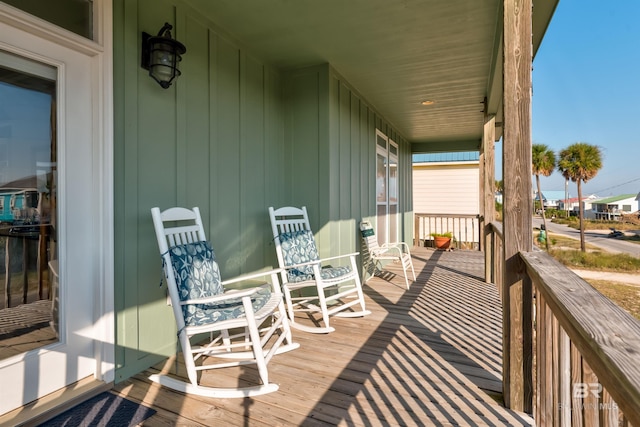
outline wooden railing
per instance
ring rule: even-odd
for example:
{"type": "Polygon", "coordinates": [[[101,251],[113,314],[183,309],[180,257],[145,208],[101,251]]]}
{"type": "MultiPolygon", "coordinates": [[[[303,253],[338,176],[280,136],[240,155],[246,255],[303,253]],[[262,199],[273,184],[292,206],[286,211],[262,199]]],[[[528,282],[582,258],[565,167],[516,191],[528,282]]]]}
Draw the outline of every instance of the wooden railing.
{"type": "Polygon", "coordinates": [[[481,236],[479,215],[447,214],[432,214],[416,213],[414,216],[414,244],[418,246],[433,246],[433,240],[432,233],[442,233],[451,232],[453,236],[453,244],[456,249],[480,249],[480,240],[481,236]]]}
{"type": "Polygon", "coordinates": [[[503,248],[503,234],[502,223],[498,222],[494,222],[487,225],[484,236],[486,240],[485,247],[488,256],[487,260],[486,279],[487,282],[496,284],[499,292],[502,292],[503,278],[503,267],[504,263],[503,248]]]}
{"type": "MultiPolygon", "coordinates": [[[[533,345],[533,367],[532,378],[534,386],[533,411],[537,426],[640,426],[640,323],[629,314],[543,251],[519,253],[532,284],[533,300],[532,324],[524,327],[532,328],[533,345]]],[[[486,227],[492,246],[487,281],[502,284],[503,254],[498,247],[503,237],[501,225],[492,223],[486,227]]]]}

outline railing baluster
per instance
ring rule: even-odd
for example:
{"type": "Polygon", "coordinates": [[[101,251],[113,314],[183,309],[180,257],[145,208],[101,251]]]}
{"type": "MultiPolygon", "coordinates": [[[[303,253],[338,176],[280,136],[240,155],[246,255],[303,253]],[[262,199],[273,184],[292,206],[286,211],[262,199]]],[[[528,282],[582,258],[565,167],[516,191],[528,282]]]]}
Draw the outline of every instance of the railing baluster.
{"type": "Polygon", "coordinates": [[[553,314],[550,308],[547,306],[548,309],[552,316],[551,333],[552,340],[551,343],[552,347],[551,351],[552,357],[552,364],[551,368],[552,372],[551,379],[552,377],[552,390],[550,398],[551,402],[553,422],[554,427],[561,427],[560,420],[559,404],[560,392],[560,353],[559,349],[560,333],[560,329],[558,319],[553,314]]]}
{"type": "MultiPolygon", "coordinates": [[[[536,295],[536,353],[536,374],[538,378],[543,378],[547,375],[545,370],[547,366],[546,362],[547,354],[546,340],[540,338],[545,335],[546,331],[545,325],[546,321],[545,312],[546,314],[546,305],[544,299],[541,295],[536,295]]],[[[536,381],[536,407],[536,419],[541,427],[545,424],[539,420],[544,420],[546,399],[545,397],[548,393],[545,381],[536,381]]]]}
{"type": "Polygon", "coordinates": [[[616,404],[607,390],[603,390],[602,399],[602,407],[600,411],[600,424],[605,427],[618,427],[619,423],[619,412],[616,404]]]}
{"type": "Polygon", "coordinates": [[[582,383],[582,357],[572,341],[570,350],[571,364],[571,380],[572,388],[571,393],[572,421],[571,425],[579,426],[583,426],[583,421],[581,401],[575,397],[576,386],[582,383]]]}
{"type": "Polygon", "coordinates": [[[597,376],[595,375],[587,361],[583,357],[582,366],[582,383],[586,396],[581,401],[583,412],[585,426],[599,426],[599,397],[602,392],[602,386],[599,384],[597,376]]]}
{"type": "Polygon", "coordinates": [[[545,356],[544,369],[544,377],[541,378],[544,383],[545,393],[543,396],[545,402],[543,416],[545,420],[545,424],[552,426],[555,412],[554,403],[553,365],[555,361],[552,354],[553,348],[553,314],[551,309],[546,303],[544,306],[544,332],[541,336],[541,339],[544,339],[545,356]]]}
{"type": "Polygon", "coordinates": [[[559,346],[559,377],[560,383],[558,403],[560,415],[560,426],[567,426],[571,425],[571,343],[569,337],[564,329],[560,327],[559,346]]]}

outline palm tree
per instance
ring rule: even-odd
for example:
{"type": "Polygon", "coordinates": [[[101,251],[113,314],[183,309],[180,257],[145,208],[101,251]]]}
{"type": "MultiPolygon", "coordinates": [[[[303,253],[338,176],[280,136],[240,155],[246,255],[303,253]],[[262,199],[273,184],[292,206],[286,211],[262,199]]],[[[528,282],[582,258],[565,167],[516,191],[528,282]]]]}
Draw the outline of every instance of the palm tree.
{"type": "MultiPolygon", "coordinates": [[[[532,144],[532,172],[536,178],[538,196],[540,201],[543,226],[546,234],[547,228],[540,181],[540,175],[549,177],[556,167],[556,157],[554,151],[550,149],[547,145],[541,144],[532,144]]],[[[547,252],[549,249],[549,240],[547,237],[545,240],[547,252]]]]}
{"type": "Polygon", "coordinates": [[[584,226],[583,222],[584,212],[584,208],[582,202],[582,194],[581,183],[592,179],[602,167],[602,154],[600,148],[597,146],[582,142],[577,142],[562,150],[559,154],[558,169],[565,178],[577,183],[577,188],[579,208],[580,237],[581,245],[581,251],[585,253],[584,226]]]}

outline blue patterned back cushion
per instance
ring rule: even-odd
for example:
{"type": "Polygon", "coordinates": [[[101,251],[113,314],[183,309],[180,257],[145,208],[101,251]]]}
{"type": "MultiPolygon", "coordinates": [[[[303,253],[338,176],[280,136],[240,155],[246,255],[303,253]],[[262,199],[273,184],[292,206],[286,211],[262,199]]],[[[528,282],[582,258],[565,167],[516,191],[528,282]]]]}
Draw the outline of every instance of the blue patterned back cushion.
{"type": "Polygon", "coordinates": [[[179,294],[180,300],[182,301],[218,295],[223,292],[218,264],[216,263],[214,252],[209,242],[205,241],[191,243],[175,246],[169,249],[169,253],[179,294]]]}
{"type": "MultiPolygon", "coordinates": [[[[301,230],[292,232],[282,233],[279,237],[284,259],[285,266],[289,266],[314,261],[318,261],[319,257],[315,243],[314,237],[312,232],[308,230],[301,230]]],[[[313,269],[311,265],[298,268],[290,269],[288,272],[289,278],[292,279],[297,276],[306,276],[313,275],[313,269]]]]}
{"type": "MultiPolygon", "coordinates": [[[[201,241],[172,247],[169,252],[179,294],[181,301],[208,297],[222,294],[224,290],[221,281],[219,269],[214,252],[209,242],[201,241]]],[[[195,326],[209,324],[213,322],[239,318],[245,316],[241,298],[228,299],[224,303],[210,304],[191,304],[182,306],[184,319],[186,326],[195,326]]],[[[268,286],[263,286],[251,297],[254,311],[260,310],[271,297],[271,292],[268,286]]]]}

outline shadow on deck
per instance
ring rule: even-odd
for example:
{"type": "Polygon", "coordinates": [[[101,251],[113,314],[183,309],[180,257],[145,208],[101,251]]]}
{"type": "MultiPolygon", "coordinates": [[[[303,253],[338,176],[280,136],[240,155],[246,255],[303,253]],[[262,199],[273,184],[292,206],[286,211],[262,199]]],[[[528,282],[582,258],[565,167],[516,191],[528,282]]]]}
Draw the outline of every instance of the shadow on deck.
{"type": "MultiPolygon", "coordinates": [[[[153,407],[159,411],[145,425],[175,424],[268,426],[281,425],[443,425],[532,425],[532,418],[506,409],[502,406],[501,385],[501,311],[499,297],[494,285],[485,284],[481,278],[484,260],[482,253],[470,251],[438,252],[429,249],[413,248],[414,264],[420,275],[409,291],[405,291],[404,280],[391,265],[385,273],[368,281],[364,288],[372,315],[358,319],[336,318],[331,322],[337,331],[327,335],[312,335],[294,331],[294,339],[302,344],[300,349],[276,357],[269,365],[271,379],[280,385],[279,392],[248,399],[210,399],[177,393],[149,382],[145,377],[154,370],[146,371],[116,386],[115,392],[153,407]]],[[[224,378],[218,373],[215,381],[239,382],[237,373],[224,378]]],[[[179,363],[168,362],[163,369],[170,365],[180,371],[179,363]]],[[[249,377],[254,375],[245,368],[240,376],[249,377]]]]}

